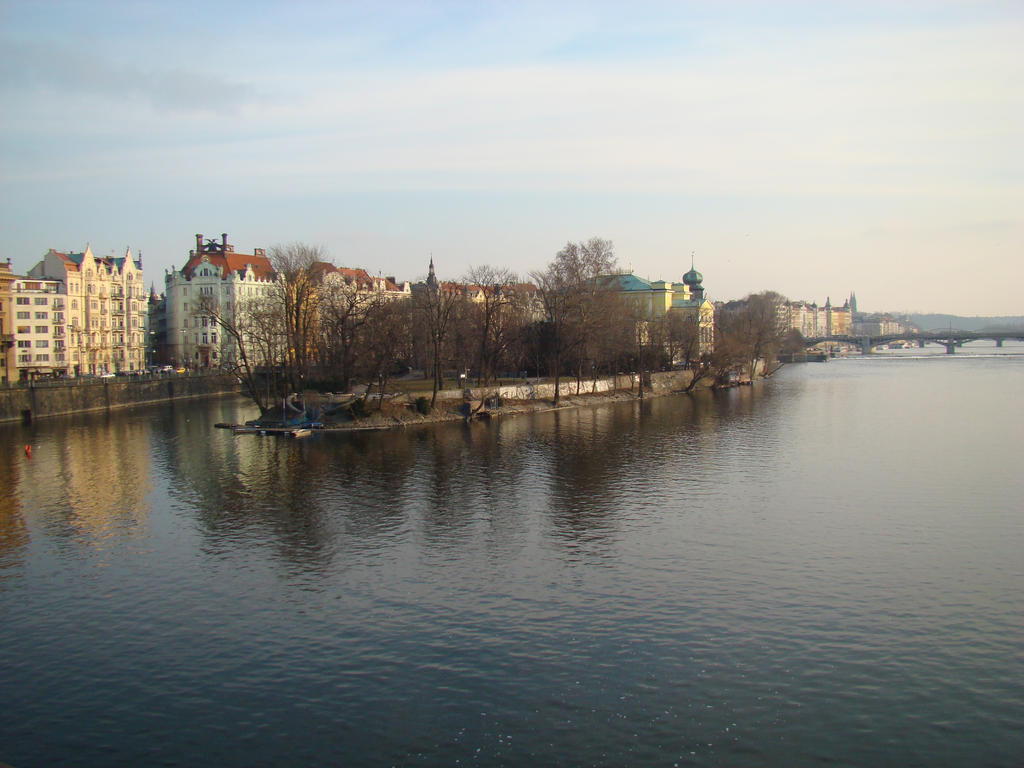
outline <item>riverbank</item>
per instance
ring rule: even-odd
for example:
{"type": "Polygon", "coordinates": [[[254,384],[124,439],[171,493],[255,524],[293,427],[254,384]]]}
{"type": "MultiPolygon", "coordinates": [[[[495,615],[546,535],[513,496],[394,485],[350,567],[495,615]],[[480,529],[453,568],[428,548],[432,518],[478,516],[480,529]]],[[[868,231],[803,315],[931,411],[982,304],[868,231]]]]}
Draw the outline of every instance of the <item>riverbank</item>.
{"type": "Polygon", "coordinates": [[[0,422],[28,422],[34,419],[89,412],[114,410],[139,405],[159,404],[181,399],[190,399],[239,393],[239,384],[236,376],[216,374],[176,374],[167,376],[128,378],[109,378],[41,380],[26,386],[0,387],[0,422]]]}
{"type": "MultiPolygon", "coordinates": [[[[377,411],[374,403],[368,415],[355,419],[347,414],[334,418],[327,417],[316,431],[377,431],[459,421],[486,420],[575,408],[603,403],[638,399],[638,376],[622,374],[618,376],[596,379],[578,383],[574,380],[560,382],[558,404],[554,405],[554,385],[550,382],[531,382],[497,387],[439,391],[434,409],[427,413],[418,412],[414,398],[406,395],[387,398],[377,411]]],[[[645,377],[644,397],[654,397],[683,392],[692,380],[692,371],[655,372],[645,377]]],[[[279,422],[272,419],[259,422],[269,428],[290,431],[279,422]]],[[[707,387],[710,382],[697,385],[707,387]]]]}

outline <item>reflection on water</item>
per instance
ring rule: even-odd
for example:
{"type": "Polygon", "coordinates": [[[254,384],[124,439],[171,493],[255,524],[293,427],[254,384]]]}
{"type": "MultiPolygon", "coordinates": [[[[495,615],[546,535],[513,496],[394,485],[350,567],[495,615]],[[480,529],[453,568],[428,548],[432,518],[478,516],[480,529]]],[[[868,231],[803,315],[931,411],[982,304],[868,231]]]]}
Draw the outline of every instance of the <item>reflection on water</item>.
{"type": "MultiPolygon", "coordinates": [[[[1,502],[5,529],[22,530],[27,526],[56,540],[72,539],[99,552],[110,537],[143,535],[150,509],[145,501],[149,488],[149,427],[146,423],[108,416],[90,416],[43,423],[38,428],[8,427],[5,442],[8,446],[9,458],[2,470],[5,492],[1,502]],[[23,449],[31,446],[31,455],[23,449]]],[[[11,543],[28,544],[25,536],[20,534],[11,543]]]]}
{"type": "Polygon", "coordinates": [[[0,723],[0,761],[16,764],[352,764],[710,764],[1010,765],[1024,752],[1018,721],[1024,698],[1022,576],[1024,475],[1019,471],[1024,356],[1010,348],[997,357],[868,358],[789,368],[757,387],[382,433],[324,434],[300,441],[228,433],[213,424],[252,417],[244,402],[228,399],[2,428],[9,459],[0,469],[0,571],[0,690],[17,716],[0,723]]]}
{"type": "MultiPolygon", "coordinates": [[[[0,515],[0,577],[2,577],[2,570],[16,564],[21,564],[23,555],[29,544],[29,533],[21,509],[19,498],[14,492],[20,485],[22,463],[12,458],[6,461],[0,461],[0,515]]],[[[17,449],[13,446],[8,446],[8,451],[12,452],[17,449]]]]}

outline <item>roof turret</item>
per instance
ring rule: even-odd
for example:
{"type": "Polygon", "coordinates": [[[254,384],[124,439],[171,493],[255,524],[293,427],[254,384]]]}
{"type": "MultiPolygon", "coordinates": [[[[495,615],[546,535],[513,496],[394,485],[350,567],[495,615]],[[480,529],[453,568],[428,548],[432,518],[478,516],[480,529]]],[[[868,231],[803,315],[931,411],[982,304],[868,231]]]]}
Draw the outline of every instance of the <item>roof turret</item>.
{"type": "Polygon", "coordinates": [[[697,271],[694,267],[694,256],[691,252],[691,270],[686,273],[683,277],[683,282],[692,288],[695,287],[699,287],[702,282],[703,278],[702,274],[697,271]]]}

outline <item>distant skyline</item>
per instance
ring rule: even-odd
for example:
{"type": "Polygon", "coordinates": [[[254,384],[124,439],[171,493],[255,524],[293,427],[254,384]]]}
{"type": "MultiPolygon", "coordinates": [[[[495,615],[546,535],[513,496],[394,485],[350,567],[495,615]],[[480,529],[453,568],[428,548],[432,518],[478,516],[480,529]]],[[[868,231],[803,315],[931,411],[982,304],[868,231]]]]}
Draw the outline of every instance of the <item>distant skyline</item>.
{"type": "Polygon", "coordinates": [[[713,301],[770,289],[800,300],[840,303],[854,290],[861,310],[993,315],[1024,315],[1024,53],[1024,3],[995,1],[520,3],[21,2],[0,0],[0,255],[23,274],[49,249],[143,254],[146,280],[161,290],[164,271],[182,267],[197,234],[228,237],[240,252],[298,241],[322,246],[333,263],[412,280],[423,277],[432,254],[441,277],[455,280],[475,264],[510,267],[524,276],[543,267],[565,243],[597,236],[613,240],[620,266],[646,278],[679,280],[693,257],[713,301]]]}

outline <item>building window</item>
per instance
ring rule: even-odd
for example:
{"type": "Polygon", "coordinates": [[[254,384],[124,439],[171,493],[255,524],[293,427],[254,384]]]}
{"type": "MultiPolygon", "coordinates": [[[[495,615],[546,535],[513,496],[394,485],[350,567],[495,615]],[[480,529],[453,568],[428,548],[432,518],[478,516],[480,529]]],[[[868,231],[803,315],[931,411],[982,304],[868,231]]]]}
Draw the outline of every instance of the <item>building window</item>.
{"type": "Polygon", "coordinates": [[[40,334],[44,334],[49,332],[49,326],[35,326],[35,333],[40,334]]]}
{"type": "Polygon", "coordinates": [[[17,319],[22,320],[27,320],[31,318],[31,313],[27,311],[17,311],[17,319]]]}
{"type": "Polygon", "coordinates": [[[17,297],[16,302],[17,305],[29,305],[30,301],[29,297],[17,297]]]}
{"type": "Polygon", "coordinates": [[[35,342],[35,347],[40,348],[49,348],[49,339],[37,339],[35,342]]]}
{"type": "Polygon", "coordinates": [[[47,297],[34,297],[34,304],[43,306],[47,305],[48,301],[47,297]]]}
{"type": "Polygon", "coordinates": [[[44,320],[48,319],[48,313],[46,312],[36,312],[35,315],[35,319],[40,320],[44,320]]]}
{"type": "Polygon", "coordinates": [[[31,340],[17,340],[17,347],[21,349],[31,348],[31,340]]]}

